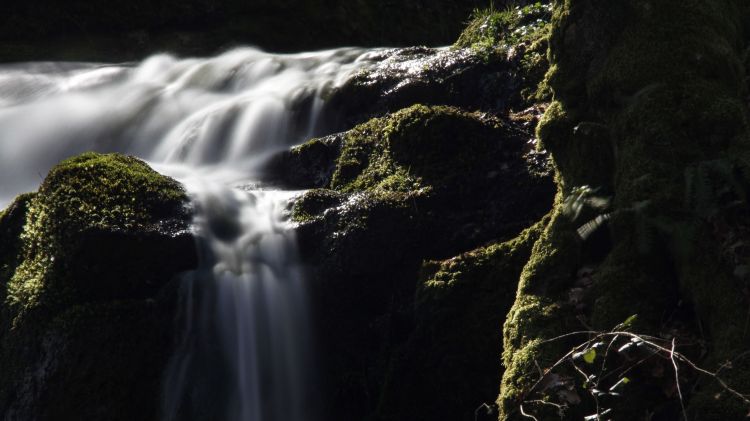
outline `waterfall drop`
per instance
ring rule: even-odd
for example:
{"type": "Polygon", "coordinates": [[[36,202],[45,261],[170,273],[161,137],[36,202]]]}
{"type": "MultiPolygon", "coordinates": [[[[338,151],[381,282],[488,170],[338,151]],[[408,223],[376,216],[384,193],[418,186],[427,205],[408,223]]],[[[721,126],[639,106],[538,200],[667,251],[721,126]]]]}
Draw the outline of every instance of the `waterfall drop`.
{"type": "Polygon", "coordinates": [[[34,189],[54,163],[87,150],[133,154],[149,162],[154,168],[183,182],[193,202],[195,231],[201,263],[198,269],[184,275],[181,290],[178,341],[163,380],[162,420],[309,421],[312,402],[311,342],[303,273],[297,254],[294,234],[285,218],[286,204],[295,193],[257,184],[265,161],[275,153],[324,132],[321,122],[325,93],[371,63],[369,50],[347,48],[313,53],[274,55],[251,49],[238,49],[210,59],[178,59],[168,55],[157,55],[137,64],[108,65],[84,63],[23,63],[0,66],[0,199],[0,206],[6,206],[17,194],[34,189]]]}
{"type": "Polygon", "coordinates": [[[183,282],[183,328],[181,341],[169,365],[165,379],[163,420],[215,419],[245,421],[305,421],[310,410],[310,342],[305,289],[293,234],[284,222],[283,209],[291,193],[259,190],[249,191],[201,183],[189,187],[196,207],[195,225],[199,238],[201,265],[199,270],[187,274],[183,282]]]}

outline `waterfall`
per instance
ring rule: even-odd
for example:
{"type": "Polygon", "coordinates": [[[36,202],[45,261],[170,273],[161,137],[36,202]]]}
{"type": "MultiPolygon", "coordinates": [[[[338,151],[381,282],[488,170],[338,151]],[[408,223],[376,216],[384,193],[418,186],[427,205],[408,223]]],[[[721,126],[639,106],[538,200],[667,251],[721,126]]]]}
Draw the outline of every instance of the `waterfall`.
{"type": "Polygon", "coordinates": [[[188,183],[196,206],[196,228],[200,241],[200,269],[188,274],[183,281],[183,326],[181,342],[169,365],[165,378],[163,420],[219,420],[305,421],[310,410],[310,342],[303,280],[292,231],[284,225],[282,209],[291,192],[253,190],[247,191],[197,181],[188,183]]]}
{"type": "Polygon", "coordinates": [[[253,180],[264,159],[276,152],[326,131],[319,125],[324,95],[360,69],[372,64],[372,50],[348,48],[301,54],[271,54],[245,47],[208,59],[179,59],[165,54],[155,55],[137,64],[47,63],[27,63],[0,65],[0,181],[0,207],[4,207],[18,194],[35,189],[48,170],[62,159],[87,151],[127,153],[143,158],[161,171],[179,178],[200,172],[204,178],[227,184],[253,180]]]}
{"type": "Polygon", "coordinates": [[[235,50],[210,59],[179,59],[162,53],[135,64],[53,63],[23,63],[0,66],[0,207],[6,206],[17,194],[35,189],[48,170],[60,160],[86,151],[119,152],[140,156],[158,170],[183,182],[193,202],[195,231],[200,258],[200,268],[183,276],[180,302],[178,343],[164,375],[162,420],[309,421],[313,375],[310,362],[310,343],[303,274],[297,256],[294,234],[285,220],[285,207],[294,192],[276,190],[259,182],[264,162],[276,152],[326,131],[321,124],[325,93],[371,63],[371,51],[348,48],[311,53],[276,55],[248,48],[235,50]]]}

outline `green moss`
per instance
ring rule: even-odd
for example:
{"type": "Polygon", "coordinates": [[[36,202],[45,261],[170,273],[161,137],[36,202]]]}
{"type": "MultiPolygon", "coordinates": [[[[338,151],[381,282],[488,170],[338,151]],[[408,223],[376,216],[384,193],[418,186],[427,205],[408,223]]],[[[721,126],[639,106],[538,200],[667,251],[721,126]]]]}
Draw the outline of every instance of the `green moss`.
{"type": "MultiPolygon", "coordinates": [[[[34,197],[36,193],[28,193],[18,196],[10,206],[0,212],[0,238],[4,239],[0,245],[0,289],[4,290],[20,259],[21,249],[21,235],[30,203],[34,197]]],[[[2,295],[3,300],[4,302],[4,295],[2,295]]]]}
{"type": "Polygon", "coordinates": [[[614,157],[614,147],[611,140],[609,127],[601,123],[576,120],[576,115],[563,108],[559,102],[553,102],[546,111],[537,128],[537,135],[541,141],[538,147],[556,151],[552,156],[560,176],[560,181],[565,190],[576,186],[589,185],[611,191],[613,178],[612,169],[614,157]]]}
{"type": "Polygon", "coordinates": [[[377,419],[437,419],[474,420],[474,409],[484,402],[491,402],[497,392],[501,367],[497,356],[502,349],[500,328],[513,299],[518,277],[531,252],[531,248],[549,220],[545,218],[512,240],[480,248],[443,261],[428,261],[423,264],[416,294],[415,311],[415,328],[410,340],[392,363],[384,387],[377,419]]]}
{"type": "Polygon", "coordinates": [[[460,185],[468,172],[474,170],[477,156],[485,156],[496,149],[499,141],[499,122],[484,118],[478,114],[467,113],[451,107],[415,105],[382,118],[377,118],[356,127],[345,135],[344,144],[331,183],[331,188],[345,192],[368,190],[403,192],[422,190],[429,191],[435,188],[460,185]]]}
{"type": "Polygon", "coordinates": [[[315,189],[309,191],[302,195],[299,199],[294,201],[291,216],[292,220],[298,223],[306,223],[322,217],[325,210],[342,203],[345,198],[341,193],[332,190],[324,189],[315,189]]]}
{"type": "MultiPolygon", "coordinates": [[[[546,79],[555,96],[537,130],[544,147],[552,153],[562,193],[582,184],[597,187],[613,197],[614,208],[609,226],[612,244],[607,246],[604,260],[591,261],[576,243],[570,221],[558,214],[533,249],[531,260],[522,274],[517,297],[505,326],[505,376],[499,401],[502,419],[520,418],[519,407],[537,376],[537,361],[544,370],[575,343],[547,340],[584,327],[609,331],[634,313],[639,315],[632,329],[653,335],[672,328],[662,315],[675,313],[680,299],[692,306],[697,322],[688,316],[679,323],[704,326],[702,331],[685,333],[706,338],[709,352],[701,364],[714,371],[723,362],[742,354],[750,344],[737,329],[747,304],[730,280],[732,265],[721,259],[717,226],[738,230],[718,212],[706,219],[706,208],[721,209],[718,202],[711,206],[699,205],[692,198],[697,170],[703,162],[719,160],[742,173],[746,167],[750,137],[743,56],[747,42],[740,9],[742,2],[730,0],[696,1],[607,1],[595,3],[571,0],[559,3],[554,13],[550,42],[551,67],[546,79]],[[569,307],[566,295],[578,270],[588,264],[595,268],[589,299],[582,308],[569,307]],[[645,238],[650,248],[642,247],[645,238]]],[[[698,385],[685,397],[691,419],[735,419],[748,411],[738,399],[714,399],[719,387],[698,385]]],[[[638,405],[618,406],[614,417],[631,418],[646,411],[657,412],[674,403],[673,396],[657,394],[645,399],[633,399],[638,405]]],[[[731,384],[746,392],[750,382],[745,370],[725,373],[731,384]]],[[[710,180],[712,190],[741,196],[728,178],[710,180]]],[[[647,376],[639,380],[645,384],[654,381],[647,376]]]]}
{"type": "Polygon", "coordinates": [[[327,150],[330,146],[324,139],[317,138],[313,138],[306,142],[291,148],[290,151],[291,154],[297,156],[302,156],[317,152],[319,149],[323,149],[327,150]]]}
{"type": "Polygon", "coordinates": [[[564,354],[564,343],[550,343],[542,346],[542,339],[547,339],[566,332],[575,322],[573,317],[565,312],[561,304],[566,301],[565,293],[580,262],[580,243],[568,219],[560,211],[560,193],[555,210],[539,239],[533,246],[530,258],[521,273],[516,295],[516,299],[505,321],[503,329],[504,338],[503,361],[505,368],[498,404],[504,416],[509,417],[516,412],[526,390],[539,379],[535,372],[535,362],[546,368],[564,354]]]}
{"type": "Polygon", "coordinates": [[[185,213],[186,195],[180,184],[155,172],[143,162],[135,158],[115,154],[105,155],[87,153],[64,161],[52,169],[29,204],[29,208],[21,238],[23,242],[22,261],[9,283],[6,304],[18,314],[41,304],[42,298],[60,302],[71,293],[70,266],[69,256],[74,253],[83,233],[96,230],[129,232],[137,230],[160,229],[159,224],[163,221],[185,213]]]}
{"type": "Polygon", "coordinates": [[[508,49],[527,41],[535,41],[539,36],[539,32],[545,31],[551,15],[552,5],[541,2],[537,2],[529,5],[510,7],[501,11],[493,8],[479,9],[474,11],[467,26],[453,46],[457,48],[471,48],[479,50],[494,49],[508,49]]]}
{"type": "MultiPolygon", "coordinates": [[[[0,303],[5,303],[7,298],[7,291],[8,285],[11,279],[22,259],[22,254],[23,244],[21,238],[30,203],[35,196],[35,193],[28,193],[18,196],[11,205],[0,213],[0,254],[0,303]]],[[[8,329],[10,316],[6,306],[0,304],[0,340],[2,340],[3,334],[3,330],[8,329]]]]}
{"type": "Polygon", "coordinates": [[[527,5],[511,7],[500,11],[493,8],[474,11],[467,26],[454,44],[454,48],[469,48],[489,62],[499,57],[506,57],[517,61],[522,86],[520,94],[524,101],[535,102],[548,100],[550,93],[547,83],[543,83],[545,74],[548,68],[547,53],[552,7],[551,2],[538,2],[527,5]]]}
{"type": "Polygon", "coordinates": [[[158,174],[138,159],[117,154],[105,155],[87,153],[62,162],[51,170],[37,193],[22,195],[0,216],[0,256],[2,285],[8,284],[0,308],[0,409],[23,418],[147,419],[156,415],[159,378],[171,348],[171,334],[175,292],[163,294],[176,274],[195,267],[196,261],[194,240],[187,234],[190,218],[185,191],[176,181],[158,174]],[[132,406],[130,397],[141,403],[132,406]]]}

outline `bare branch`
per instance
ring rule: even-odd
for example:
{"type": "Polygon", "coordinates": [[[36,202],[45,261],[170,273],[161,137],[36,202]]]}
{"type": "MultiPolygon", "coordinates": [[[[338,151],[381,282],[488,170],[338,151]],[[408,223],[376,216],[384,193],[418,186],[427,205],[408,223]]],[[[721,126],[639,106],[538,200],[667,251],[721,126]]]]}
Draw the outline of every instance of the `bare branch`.
{"type": "MultiPolygon", "coordinates": [[[[595,387],[596,388],[602,380],[618,372],[622,376],[653,357],[658,356],[671,362],[675,373],[675,382],[684,421],[688,419],[680,381],[679,364],[683,363],[698,373],[711,377],[726,391],[750,406],[750,398],[728,385],[718,374],[726,366],[721,366],[717,372],[712,372],[700,367],[687,357],[676,350],[677,346],[676,337],[670,340],[624,331],[613,330],[609,332],[585,331],[572,332],[540,342],[541,345],[577,336],[588,335],[589,339],[573,347],[564,355],[547,369],[542,370],[535,360],[535,365],[541,374],[541,378],[525,391],[520,400],[522,403],[541,402],[537,400],[527,400],[554,370],[566,362],[570,362],[575,370],[585,377],[586,373],[572,361],[575,354],[590,347],[599,341],[608,340],[608,345],[604,354],[602,363],[595,387]],[[606,358],[617,339],[622,337],[641,343],[652,353],[625,368],[625,366],[615,368],[613,372],[605,373],[606,358]]],[[[519,409],[524,417],[538,420],[534,416],[526,413],[521,405],[519,409]]],[[[733,360],[738,359],[750,354],[750,350],[736,356],[733,360]]],[[[597,413],[599,413],[597,396],[592,395],[597,404],[597,413]]]]}
{"type": "Polygon", "coordinates": [[[686,410],[680,384],[679,371],[678,365],[675,359],[675,338],[672,339],[672,344],[670,352],[670,359],[674,368],[675,377],[675,381],[680,403],[684,421],[688,421],[686,410]]]}

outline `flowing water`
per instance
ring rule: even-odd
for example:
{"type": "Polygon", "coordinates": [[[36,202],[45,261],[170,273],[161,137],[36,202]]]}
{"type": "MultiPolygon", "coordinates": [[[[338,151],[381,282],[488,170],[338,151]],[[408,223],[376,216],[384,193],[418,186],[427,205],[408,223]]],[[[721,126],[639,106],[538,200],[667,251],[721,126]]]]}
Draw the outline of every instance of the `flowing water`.
{"type": "Polygon", "coordinates": [[[280,191],[257,183],[265,161],[278,151],[325,132],[322,115],[325,94],[360,69],[372,64],[370,51],[351,48],[303,54],[275,55],[252,49],[235,50],[210,59],[178,59],[168,55],[156,55],[140,63],[115,65],[79,63],[25,63],[0,66],[0,207],[4,207],[19,193],[35,190],[47,171],[62,159],[87,151],[121,152],[139,156],[163,173],[169,174],[185,184],[195,207],[195,228],[201,264],[199,268],[183,278],[178,345],[165,373],[162,420],[309,421],[314,377],[311,368],[304,285],[293,233],[285,220],[284,209],[293,192],[280,191]]]}

